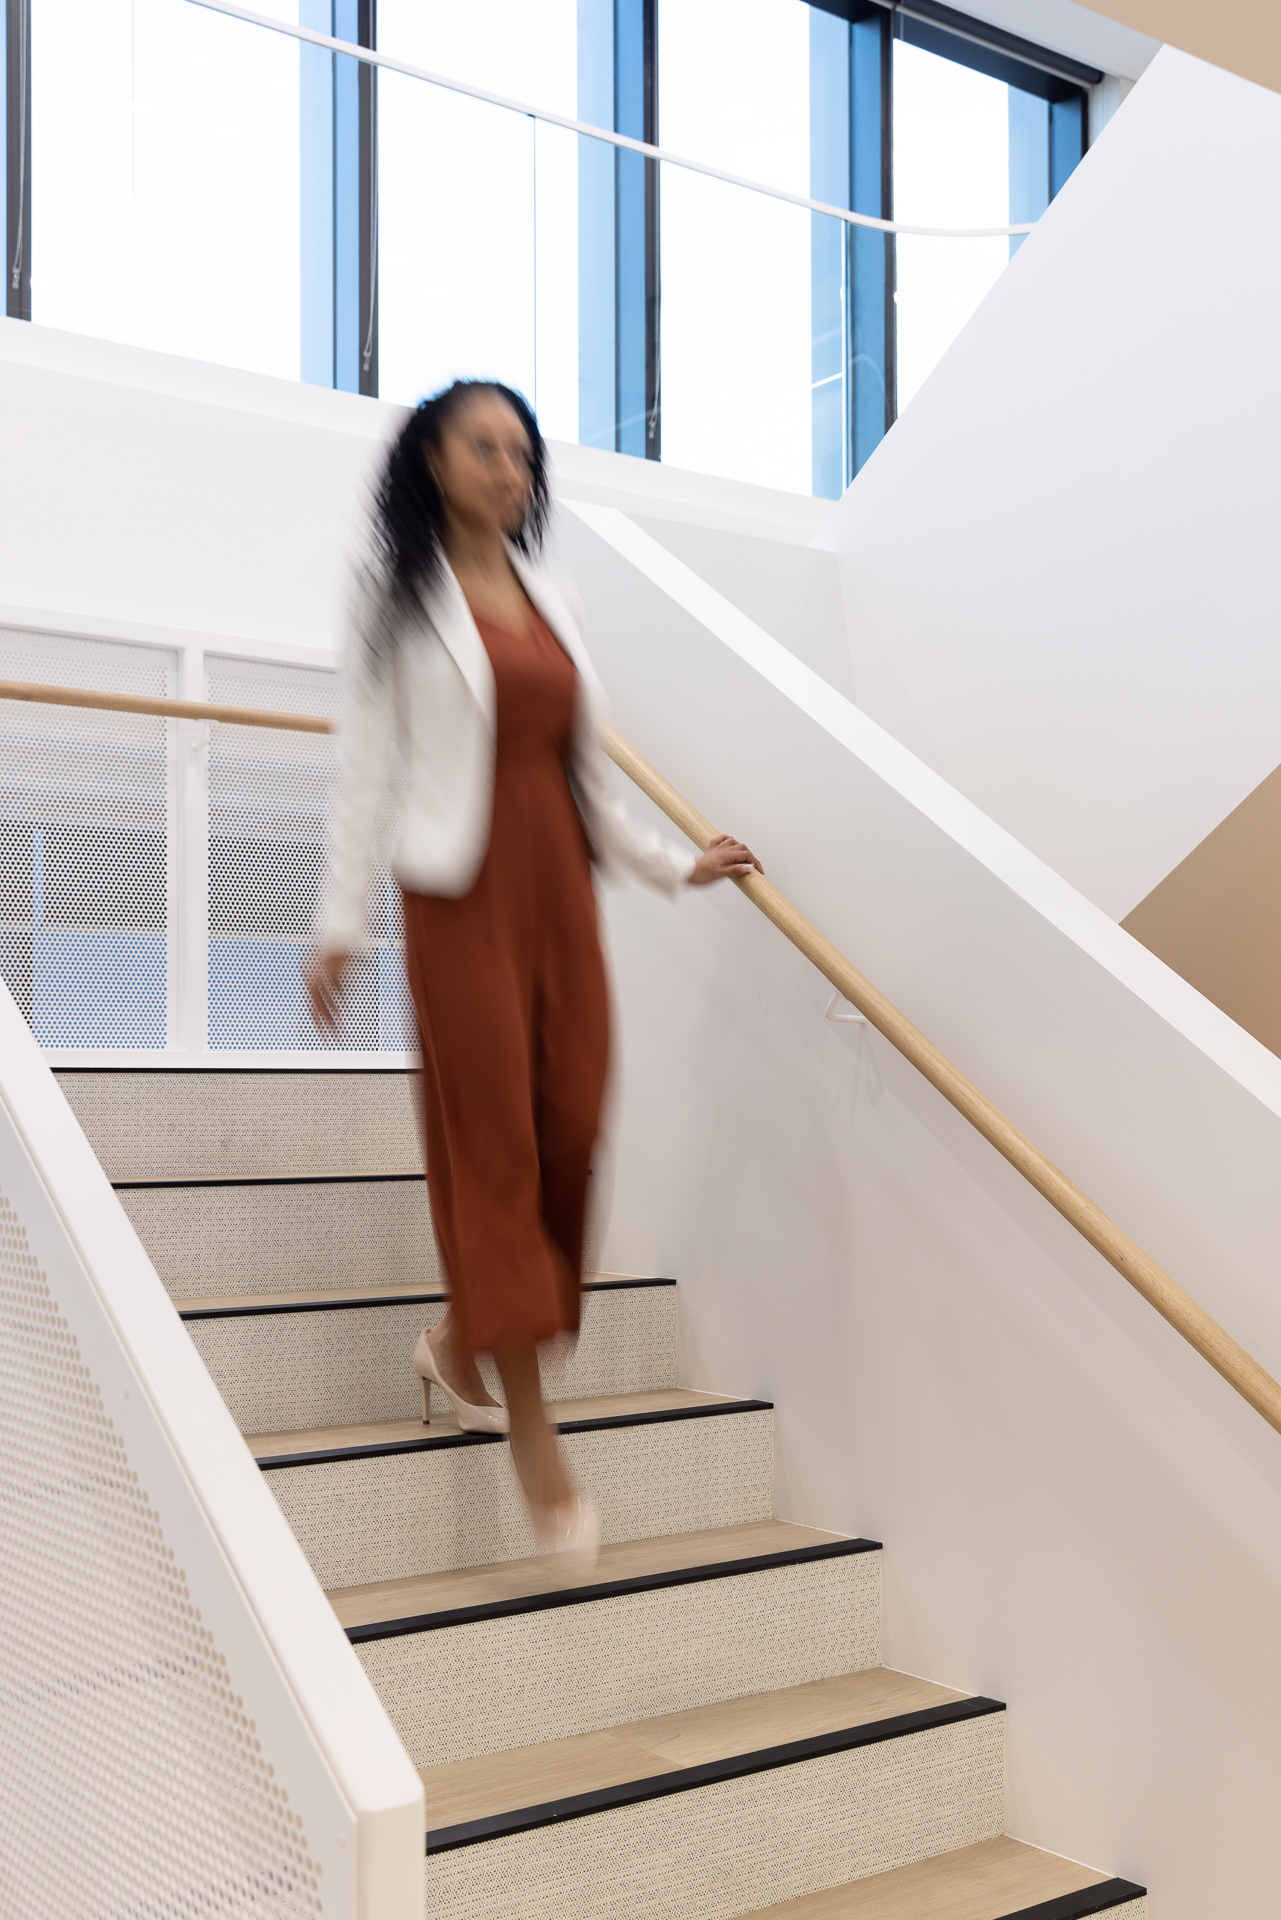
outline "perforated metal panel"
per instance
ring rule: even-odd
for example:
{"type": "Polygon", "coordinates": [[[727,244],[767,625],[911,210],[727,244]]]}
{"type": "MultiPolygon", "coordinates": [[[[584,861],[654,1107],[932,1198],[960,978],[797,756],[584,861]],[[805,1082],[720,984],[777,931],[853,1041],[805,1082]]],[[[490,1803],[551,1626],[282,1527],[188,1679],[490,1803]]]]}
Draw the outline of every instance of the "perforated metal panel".
{"type": "MultiPolygon", "coordinates": [[[[209,934],[208,1043],[211,1049],[411,1051],[417,1040],[404,974],[396,890],[384,862],[376,869],[368,912],[373,947],[354,963],[344,997],[343,1026],[337,1041],[317,1031],[302,987],[301,962],[312,938],[323,860],[334,751],[328,737],[214,724],[209,731],[209,934]]],[[[207,665],[208,697],[212,702],[334,717],[338,704],[338,676],[322,670],[212,658],[207,665]]],[[[380,846],[385,848],[390,820],[390,804],[380,830],[380,846]]]]}
{"type": "Polygon", "coordinates": [[[4,1547],[0,1562],[0,1802],[5,1814],[0,1852],[0,1915],[5,1920],[82,1916],[238,1915],[263,1920],[323,1914],[322,1877],[302,1821],[279,1778],[210,1623],[202,1617],[137,1464],[130,1459],[72,1329],[33,1253],[14,1204],[0,1189],[0,1518],[4,1547]]]}
{"type": "MultiPolygon", "coordinates": [[[[171,722],[148,717],[0,700],[0,972],[39,1041],[48,1046],[165,1048],[170,1032],[173,972],[171,931],[174,876],[172,819],[176,786],[171,722]]],[[[176,693],[176,656],[166,651],[0,630],[0,678],[164,697],[176,693]]]]}

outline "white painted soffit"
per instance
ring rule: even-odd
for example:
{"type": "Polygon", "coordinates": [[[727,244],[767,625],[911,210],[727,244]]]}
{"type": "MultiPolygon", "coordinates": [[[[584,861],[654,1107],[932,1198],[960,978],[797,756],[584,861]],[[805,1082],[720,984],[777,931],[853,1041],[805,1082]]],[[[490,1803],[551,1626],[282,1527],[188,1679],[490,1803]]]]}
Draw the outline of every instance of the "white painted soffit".
{"type": "Polygon", "coordinates": [[[1067,0],[953,0],[957,10],[1053,51],[1133,82],[1139,77],[1159,49],[1161,41],[1105,16],[1108,0],[1103,0],[1104,12],[1067,0]]]}
{"type": "Polygon", "coordinates": [[[719,593],[617,507],[566,500],[565,507],[756,672],[1088,956],[1271,1111],[1281,1117],[1281,1060],[1178,976],[1083,895],[719,593]]]}

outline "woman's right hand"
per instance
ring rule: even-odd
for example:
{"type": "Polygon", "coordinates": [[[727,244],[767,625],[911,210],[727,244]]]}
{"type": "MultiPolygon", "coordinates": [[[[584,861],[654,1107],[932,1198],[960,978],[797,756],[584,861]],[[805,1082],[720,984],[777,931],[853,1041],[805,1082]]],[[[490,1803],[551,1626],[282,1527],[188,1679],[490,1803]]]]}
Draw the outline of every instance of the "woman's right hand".
{"type": "Polygon", "coordinates": [[[341,992],[350,957],[344,950],[318,950],[312,953],[304,969],[304,981],[316,1025],[324,1032],[336,1035],[339,1025],[341,992]]]}
{"type": "Polygon", "coordinates": [[[710,884],[725,877],[739,878],[756,871],[763,875],[765,869],[747,846],[728,833],[715,834],[688,877],[688,884],[693,886],[710,884]]]}

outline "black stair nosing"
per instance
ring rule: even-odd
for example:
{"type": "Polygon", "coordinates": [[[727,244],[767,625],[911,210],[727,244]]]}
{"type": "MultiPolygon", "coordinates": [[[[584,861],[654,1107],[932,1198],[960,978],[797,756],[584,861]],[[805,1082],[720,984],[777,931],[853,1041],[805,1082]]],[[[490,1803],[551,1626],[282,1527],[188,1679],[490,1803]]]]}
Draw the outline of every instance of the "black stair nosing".
{"type": "MultiPolygon", "coordinates": [[[[505,1434],[452,1432],[381,1443],[365,1444],[259,1457],[256,1464],[263,1471],[480,1445],[505,1443],[505,1434]]],[[[687,1407],[660,1409],[556,1423],[561,1435],[651,1425],[748,1412],[773,1411],[773,1402],[755,1399],[734,1399],[687,1407]]]]}
{"type": "Polygon", "coordinates": [[[1096,1915],[1146,1896],[1147,1888],[1118,1877],[1108,1880],[1002,1916],[999,1920],[1088,1920],[1088,1916],[1096,1915]]]}
{"type": "Polygon", "coordinates": [[[409,1292],[397,1295],[386,1294],[372,1288],[369,1299],[337,1299],[330,1301],[311,1299],[305,1301],[186,1309],[179,1306],[179,1317],[184,1321],[243,1318],[256,1318],[312,1312],[322,1312],[402,1305],[435,1304],[448,1302],[449,1295],[440,1291],[409,1292]]]}
{"type": "Polygon", "coordinates": [[[676,1278],[667,1276],[635,1276],[622,1275],[602,1277],[594,1280],[581,1289],[587,1293],[599,1291],[624,1290],[635,1288],[653,1288],[676,1287],[678,1283],[676,1278]]]}
{"type": "MultiPolygon", "coordinates": [[[[239,1304],[231,1306],[184,1308],[177,1302],[180,1318],[185,1321],[253,1317],[310,1312],[327,1312],[347,1309],[420,1304],[446,1303],[450,1295],[441,1291],[417,1291],[401,1294],[386,1294],[371,1288],[369,1298],[340,1298],[331,1300],[314,1297],[296,1301],[239,1304]]],[[[583,1293],[676,1286],[676,1279],[625,1277],[608,1279],[583,1287],[583,1293]]]]}
{"type": "Polygon", "coordinates": [[[716,1562],[675,1568],[656,1573],[562,1589],[537,1592],[501,1600],[345,1628],[350,1643],[357,1644],[610,1599],[680,1587],[735,1576],[821,1562],[883,1550],[882,1542],[855,1537],[716,1562]]]}
{"type": "Polygon", "coordinates": [[[112,1180],[113,1190],[148,1190],[179,1191],[193,1188],[204,1189],[234,1187],[270,1187],[425,1182],[425,1174],[421,1171],[334,1173],[291,1175],[185,1175],[168,1178],[131,1178],[112,1180]]]}
{"type": "Polygon", "coordinates": [[[182,1061],[167,1067],[147,1063],[125,1064],[108,1062],[59,1064],[52,1067],[52,1073],[115,1073],[137,1075],[152,1074],[169,1078],[183,1074],[210,1076],[274,1077],[284,1074],[304,1074],[309,1078],[360,1073],[371,1076],[406,1076],[416,1070],[403,1065],[382,1067],[352,1062],[313,1067],[294,1064],[284,1065],[219,1065],[182,1061]]]}
{"type": "Polygon", "coordinates": [[[696,1789],[995,1714],[1005,1712],[1005,1704],[981,1695],[927,1708],[669,1772],[426,1832],[425,1849],[428,1856],[696,1789]]]}

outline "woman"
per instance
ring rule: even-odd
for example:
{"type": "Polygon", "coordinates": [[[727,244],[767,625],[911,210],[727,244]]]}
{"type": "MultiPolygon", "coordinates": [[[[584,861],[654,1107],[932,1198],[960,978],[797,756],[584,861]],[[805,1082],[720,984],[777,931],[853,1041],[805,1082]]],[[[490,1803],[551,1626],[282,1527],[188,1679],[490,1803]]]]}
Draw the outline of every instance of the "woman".
{"type": "Polygon", "coordinates": [[[608,1002],[590,866],[619,864],[668,892],[760,868],[746,846],[724,834],[699,858],[634,825],[607,788],[597,738],[602,695],[581,643],[578,616],[537,560],[548,513],[546,451],[533,414],[519,395],[493,382],[458,382],[416,409],[390,452],[375,505],[372,554],[360,580],[347,656],[325,903],[307,981],[316,1021],[334,1031],[348,957],[361,940],[375,826],[397,749],[404,780],[393,866],[402,889],[407,974],[418,1023],[428,1188],[451,1299],[447,1318],[420,1339],[414,1358],[427,1411],[427,1381],[444,1390],[465,1430],[509,1431],[513,1463],[540,1537],[592,1565],[600,1538],[599,1518],[570,1480],[541,1398],[537,1343],[578,1329],[583,1211],[608,1057],[608,1002]],[[491,1351],[505,1392],[506,1411],[483,1388],[475,1356],[491,1351]]]}

